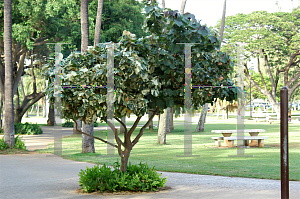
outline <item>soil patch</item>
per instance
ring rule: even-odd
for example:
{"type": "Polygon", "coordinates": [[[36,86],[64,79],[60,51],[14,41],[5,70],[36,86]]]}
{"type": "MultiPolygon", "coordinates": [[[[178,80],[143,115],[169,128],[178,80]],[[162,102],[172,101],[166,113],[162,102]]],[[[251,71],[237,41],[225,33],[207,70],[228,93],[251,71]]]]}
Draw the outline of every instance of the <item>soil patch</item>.
{"type": "Polygon", "coordinates": [[[165,192],[173,188],[166,186],[164,187],[157,188],[157,191],[147,191],[145,192],[141,191],[137,192],[133,191],[125,191],[111,192],[107,192],[107,191],[100,193],[102,192],[98,191],[90,193],[83,193],[81,189],[77,189],[76,192],[76,193],[80,194],[89,195],[99,195],[106,196],[123,195],[130,195],[143,194],[154,193],[161,192],[159,193],[165,192]]]}

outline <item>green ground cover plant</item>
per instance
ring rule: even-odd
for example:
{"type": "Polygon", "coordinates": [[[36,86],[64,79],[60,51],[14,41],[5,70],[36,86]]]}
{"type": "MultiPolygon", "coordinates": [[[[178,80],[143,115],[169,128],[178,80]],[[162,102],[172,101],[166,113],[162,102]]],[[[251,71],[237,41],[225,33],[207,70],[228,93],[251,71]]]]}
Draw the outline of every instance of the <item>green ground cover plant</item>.
{"type": "Polygon", "coordinates": [[[6,153],[15,152],[19,150],[24,151],[26,151],[26,147],[25,144],[18,135],[18,136],[15,137],[15,144],[13,148],[10,148],[9,145],[4,142],[4,138],[3,136],[0,140],[0,153],[6,153]]]}
{"type": "MultiPolygon", "coordinates": [[[[224,147],[219,148],[214,146],[214,141],[210,138],[218,135],[210,130],[232,129],[236,129],[236,120],[230,118],[225,124],[224,120],[218,119],[209,115],[204,132],[193,132],[193,155],[201,155],[197,158],[193,157],[176,157],[176,155],[183,155],[184,149],[184,129],[183,120],[174,120],[175,130],[167,135],[167,145],[161,145],[157,144],[157,128],[153,131],[145,130],[143,137],[140,141],[140,144],[136,146],[136,150],[131,151],[131,164],[137,164],[142,161],[147,163],[151,167],[155,166],[157,170],[162,171],[192,173],[197,174],[230,176],[256,178],[280,179],[280,125],[279,121],[275,121],[272,125],[265,122],[245,121],[245,128],[250,129],[264,129],[267,131],[258,135],[263,136],[268,136],[269,139],[266,139],[264,148],[253,147],[245,149],[245,154],[255,156],[253,157],[228,157],[228,155],[236,155],[236,149],[224,147]],[[214,121],[208,121],[213,117],[214,121]]],[[[72,135],[62,139],[63,149],[62,156],[67,159],[94,163],[99,164],[113,165],[119,157],[106,157],[106,144],[95,142],[96,153],[81,154],[81,135],[72,135]]],[[[300,181],[300,172],[298,166],[300,162],[299,154],[300,150],[300,141],[299,123],[289,123],[289,172],[290,180],[295,180],[300,181]]],[[[95,131],[95,135],[102,138],[106,138],[106,131],[95,131]]],[[[48,152],[53,153],[53,144],[50,144],[47,150],[40,150],[40,152],[48,152]]],[[[137,135],[140,127],[132,134],[137,135]]],[[[143,125],[145,121],[141,121],[139,125],[143,125]]],[[[196,129],[196,123],[192,128],[196,129]]],[[[126,123],[130,125],[131,121],[126,123]]]]}
{"type": "Polygon", "coordinates": [[[98,191],[102,192],[107,191],[111,192],[122,191],[136,191],[134,192],[143,191],[157,191],[157,188],[164,187],[166,182],[166,178],[159,177],[162,175],[156,172],[154,168],[149,168],[147,164],[141,162],[137,165],[133,165],[129,164],[127,168],[127,172],[120,171],[120,163],[116,161],[113,165],[113,169],[109,167],[104,164],[103,166],[97,165],[91,168],[86,167],[86,169],[79,172],[79,184],[81,187],[83,192],[89,192],[87,193],[98,191]]]}
{"type": "Polygon", "coordinates": [[[39,125],[37,124],[32,124],[27,122],[25,123],[15,123],[15,134],[30,135],[35,135],[42,134],[43,132],[39,125]]]}

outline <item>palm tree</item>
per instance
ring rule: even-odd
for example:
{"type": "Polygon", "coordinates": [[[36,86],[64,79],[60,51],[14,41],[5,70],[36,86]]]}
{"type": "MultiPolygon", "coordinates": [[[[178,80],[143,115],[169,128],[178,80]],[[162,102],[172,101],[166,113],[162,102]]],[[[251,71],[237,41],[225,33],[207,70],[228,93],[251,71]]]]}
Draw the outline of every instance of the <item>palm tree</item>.
{"type": "Polygon", "coordinates": [[[13,74],[12,51],[12,0],[4,0],[4,43],[5,65],[5,83],[4,87],[5,97],[5,113],[4,120],[5,118],[4,141],[11,147],[13,147],[15,143],[14,134],[14,117],[13,94],[13,74]]]}
{"type": "Polygon", "coordinates": [[[101,26],[102,13],[103,7],[103,0],[98,0],[97,16],[96,19],[95,31],[94,40],[94,46],[100,42],[101,26]]]}
{"type": "MultiPolygon", "coordinates": [[[[83,53],[87,51],[89,40],[89,29],[88,10],[88,0],[81,0],[81,46],[81,53],[83,53]]],[[[86,153],[90,152],[95,153],[94,142],[94,138],[90,137],[86,135],[82,134],[82,153],[86,153]]],[[[90,125],[86,124],[83,121],[83,132],[88,134],[93,135],[94,133],[94,126],[93,121],[90,125]]]]}
{"type": "Polygon", "coordinates": [[[185,7],[186,5],[186,1],[188,0],[182,0],[181,9],[180,10],[180,14],[183,14],[184,12],[185,7]]]}

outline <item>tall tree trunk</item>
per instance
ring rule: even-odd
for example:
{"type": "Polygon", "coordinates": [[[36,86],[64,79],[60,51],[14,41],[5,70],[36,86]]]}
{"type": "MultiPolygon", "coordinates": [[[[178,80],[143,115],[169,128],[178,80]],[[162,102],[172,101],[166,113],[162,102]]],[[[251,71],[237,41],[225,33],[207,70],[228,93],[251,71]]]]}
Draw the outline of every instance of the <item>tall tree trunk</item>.
{"type": "Polygon", "coordinates": [[[12,0],[4,0],[4,47],[5,69],[5,83],[4,87],[5,97],[5,112],[4,123],[5,127],[4,132],[4,142],[8,144],[11,147],[13,147],[15,143],[14,134],[14,116],[13,93],[13,74],[12,51],[12,0]]]}
{"type": "Polygon", "coordinates": [[[48,115],[47,126],[53,126],[55,125],[55,121],[54,108],[54,103],[50,101],[49,102],[49,110],[48,115]]]}
{"type": "Polygon", "coordinates": [[[180,14],[183,14],[184,12],[185,7],[186,5],[186,1],[188,0],[182,0],[182,2],[180,10],[180,14]]]}
{"type": "Polygon", "coordinates": [[[103,5],[103,0],[98,0],[97,16],[96,19],[95,31],[94,40],[94,46],[100,42],[101,26],[102,15],[103,5]]]}
{"type": "MultiPolygon", "coordinates": [[[[25,99],[26,94],[25,91],[23,82],[23,78],[21,77],[20,81],[23,98],[23,102],[25,99]]],[[[25,117],[28,117],[28,109],[25,114],[25,117]]]]}
{"type": "Polygon", "coordinates": [[[17,87],[17,92],[15,94],[16,98],[15,96],[15,100],[14,115],[14,123],[20,123],[21,121],[22,120],[18,118],[18,114],[19,115],[18,113],[20,106],[19,93],[19,89],[17,87]]]}
{"type": "MultiPolygon", "coordinates": [[[[125,132],[125,127],[124,129],[123,125],[120,124],[120,134],[124,134],[125,132]]],[[[126,125],[126,117],[122,117],[121,121],[126,125]]]]}
{"type": "Polygon", "coordinates": [[[199,119],[198,124],[195,131],[198,132],[200,132],[204,131],[204,124],[206,119],[206,115],[208,110],[208,103],[205,103],[202,109],[199,119]]]}
{"type": "Polygon", "coordinates": [[[80,123],[82,123],[80,119],[78,119],[77,121],[76,119],[77,127],[77,131],[76,129],[76,125],[74,122],[73,127],[73,135],[78,134],[82,134],[78,131],[81,131],[81,128],[82,124],[80,123]]]}
{"type": "Polygon", "coordinates": [[[170,133],[170,123],[171,113],[171,109],[169,106],[167,109],[166,124],[166,133],[170,133]]]}
{"type": "MultiPolygon", "coordinates": [[[[46,102],[47,104],[46,99],[46,95],[44,98],[43,111],[43,117],[46,117],[46,102]]],[[[43,88],[47,87],[46,86],[45,77],[43,80],[43,88]]]]}
{"type": "Polygon", "coordinates": [[[222,43],[224,29],[225,23],[226,9],[226,0],[224,0],[223,10],[222,19],[220,30],[220,40],[222,43]]]}
{"type": "Polygon", "coordinates": [[[170,116],[170,131],[174,130],[173,115],[174,117],[173,113],[174,115],[174,109],[172,106],[170,116]]]}
{"type": "Polygon", "coordinates": [[[2,109],[2,94],[0,90],[0,128],[2,128],[2,112],[3,114],[2,109]]]}
{"type": "Polygon", "coordinates": [[[162,0],[162,8],[165,8],[165,0],[162,0]]]}
{"type": "Polygon", "coordinates": [[[38,118],[39,114],[39,100],[37,103],[36,111],[36,115],[38,118]]]}
{"type": "MultiPolygon", "coordinates": [[[[88,0],[81,0],[81,53],[83,53],[87,51],[89,42],[89,29],[88,10],[88,0]]],[[[94,144],[94,138],[89,137],[83,134],[82,137],[82,153],[91,152],[95,153],[94,144]]],[[[83,132],[88,134],[92,135],[94,134],[94,130],[93,121],[91,125],[86,124],[83,122],[82,126],[83,132]]]]}
{"type": "MultiPolygon", "coordinates": [[[[82,134],[82,153],[95,153],[94,142],[94,138],[90,137],[86,135],[82,134]]],[[[94,135],[94,123],[93,121],[90,125],[86,124],[83,121],[83,132],[90,135],[94,135]]]]}
{"type": "Polygon", "coordinates": [[[81,53],[86,52],[88,47],[89,41],[89,28],[88,11],[88,0],[81,0],[81,53]]]}
{"type": "MultiPolygon", "coordinates": [[[[151,120],[149,124],[149,130],[153,130],[153,120],[151,120]]],[[[154,111],[153,110],[149,110],[148,115],[148,120],[152,115],[153,113],[154,115],[154,111]]]]}
{"type": "Polygon", "coordinates": [[[158,131],[158,143],[161,144],[166,144],[166,121],[165,123],[167,116],[167,109],[165,109],[163,115],[160,116],[159,126],[158,131]]]}

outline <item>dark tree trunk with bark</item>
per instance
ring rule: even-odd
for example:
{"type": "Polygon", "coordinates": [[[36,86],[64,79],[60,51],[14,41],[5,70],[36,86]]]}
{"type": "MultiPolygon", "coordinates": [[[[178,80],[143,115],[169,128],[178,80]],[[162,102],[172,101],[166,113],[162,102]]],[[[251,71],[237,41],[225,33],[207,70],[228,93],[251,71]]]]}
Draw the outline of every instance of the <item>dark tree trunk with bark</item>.
{"type": "Polygon", "coordinates": [[[49,110],[48,115],[47,126],[53,126],[55,125],[55,121],[54,108],[54,103],[50,101],[49,102],[49,110]]]}
{"type": "Polygon", "coordinates": [[[11,147],[13,147],[15,143],[14,134],[14,116],[13,93],[13,73],[12,50],[12,0],[5,0],[4,3],[4,45],[5,67],[5,83],[4,87],[5,97],[5,115],[4,119],[5,123],[4,136],[4,142],[8,144],[11,147]]]}
{"type": "Polygon", "coordinates": [[[0,90],[0,127],[1,129],[3,125],[2,122],[2,115],[3,113],[2,108],[2,104],[3,100],[2,102],[2,95],[0,90]]]}
{"type": "MultiPolygon", "coordinates": [[[[94,142],[94,138],[88,136],[83,134],[82,137],[82,153],[95,153],[94,142]]],[[[85,133],[93,136],[94,134],[94,123],[93,121],[90,125],[86,124],[83,121],[83,132],[85,133]]]]}
{"type": "MultiPolygon", "coordinates": [[[[149,110],[148,117],[148,119],[150,119],[152,115],[153,113],[154,115],[154,111],[153,110],[149,110]]],[[[149,130],[153,130],[153,120],[151,120],[149,124],[149,130]]]]}
{"type": "Polygon", "coordinates": [[[94,46],[100,42],[101,26],[102,13],[103,7],[103,0],[98,0],[97,16],[96,19],[95,31],[94,40],[94,46]]]}
{"type": "Polygon", "coordinates": [[[170,116],[170,131],[174,130],[174,124],[173,119],[174,109],[172,106],[170,116]]]}

